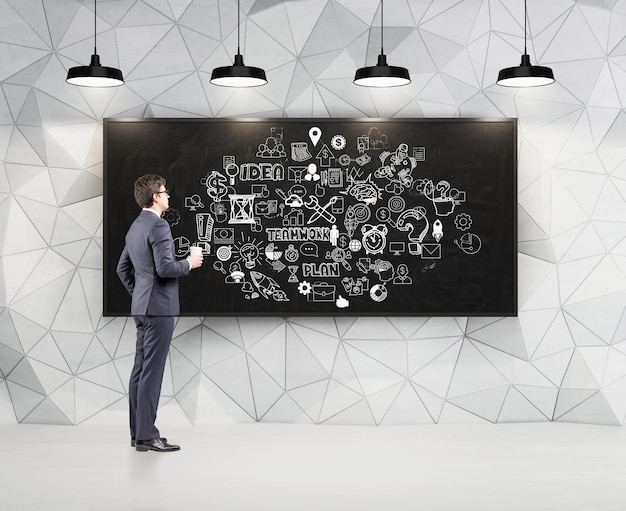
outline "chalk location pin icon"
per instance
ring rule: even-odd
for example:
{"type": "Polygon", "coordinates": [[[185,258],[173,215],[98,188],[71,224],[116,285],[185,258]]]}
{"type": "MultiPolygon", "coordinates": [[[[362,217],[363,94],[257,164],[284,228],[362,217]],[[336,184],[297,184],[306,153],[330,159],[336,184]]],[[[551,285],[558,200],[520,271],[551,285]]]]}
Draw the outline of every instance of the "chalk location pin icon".
{"type": "Polygon", "coordinates": [[[314,146],[316,146],[320,139],[322,133],[320,128],[318,127],[311,127],[309,131],[309,136],[314,146]]]}

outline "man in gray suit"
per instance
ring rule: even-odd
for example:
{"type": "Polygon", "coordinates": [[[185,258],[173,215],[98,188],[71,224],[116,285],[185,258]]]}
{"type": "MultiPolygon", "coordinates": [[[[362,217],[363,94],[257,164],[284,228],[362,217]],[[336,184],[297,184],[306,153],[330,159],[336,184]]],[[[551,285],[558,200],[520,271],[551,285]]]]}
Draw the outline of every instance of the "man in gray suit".
{"type": "Polygon", "coordinates": [[[178,285],[178,278],[189,274],[191,270],[200,267],[203,261],[202,255],[191,255],[184,260],[176,260],[170,226],[160,215],[169,208],[169,195],[164,177],[148,174],[137,179],[134,186],[134,198],[142,210],[130,227],[125,238],[125,245],[117,266],[117,274],[132,297],[131,312],[137,327],[136,350],[134,365],[130,378],[129,393],[131,443],[139,452],[150,450],[164,452],[179,450],[179,446],[169,444],[166,439],[161,437],[155,423],[165,365],[174,327],[174,317],[180,313],[178,285]]]}

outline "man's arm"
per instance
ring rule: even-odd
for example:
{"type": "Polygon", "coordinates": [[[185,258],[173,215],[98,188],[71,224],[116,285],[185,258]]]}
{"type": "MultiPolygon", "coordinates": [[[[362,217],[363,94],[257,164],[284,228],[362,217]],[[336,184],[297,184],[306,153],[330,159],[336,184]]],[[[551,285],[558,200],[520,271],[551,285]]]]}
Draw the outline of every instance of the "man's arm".
{"type": "Polygon", "coordinates": [[[173,241],[169,224],[164,220],[156,223],[153,228],[150,237],[150,242],[152,246],[155,268],[157,274],[162,278],[174,278],[187,275],[191,272],[191,266],[189,262],[185,260],[176,260],[173,255],[173,241]]]}
{"type": "Polygon", "coordinates": [[[118,262],[117,268],[117,272],[118,276],[127,290],[132,295],[134,289],[135,283],[134,267],[133,266],[126,247],[125,246],[118,262]]]}

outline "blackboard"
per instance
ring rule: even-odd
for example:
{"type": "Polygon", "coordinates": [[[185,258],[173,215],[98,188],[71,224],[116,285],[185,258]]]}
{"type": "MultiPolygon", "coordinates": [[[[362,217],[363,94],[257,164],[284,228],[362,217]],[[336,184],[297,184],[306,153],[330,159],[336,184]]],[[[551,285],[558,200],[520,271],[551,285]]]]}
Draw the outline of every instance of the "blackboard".
{"type": "Polygon", "coordinates": [[[200,244],[205,254],[205,265],[180,281],[181,315],[198,316],[221,315],[382,315],[512,316],[517,314],[516,211],[517,124],[515,119],[109,119],[104,120],[104,316],[129,315],[130,299],[115,273],[126,230],[140,211],[133,199],[133,183],[138,176],[152,172],[166,177],[171,208],[163,214],[171,226],[178,258],[186,257],[190,245],[200,244]]]}

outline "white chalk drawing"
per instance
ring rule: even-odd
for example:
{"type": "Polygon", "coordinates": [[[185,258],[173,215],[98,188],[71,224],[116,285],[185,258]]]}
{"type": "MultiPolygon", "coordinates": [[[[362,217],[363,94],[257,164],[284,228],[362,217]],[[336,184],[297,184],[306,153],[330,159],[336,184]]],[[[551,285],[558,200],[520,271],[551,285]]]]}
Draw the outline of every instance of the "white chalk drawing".
{"type": "Polygon", "coordinates": [[[326,226],[309,226],[307,227],[294,227],[272,228],[266,228],[265,231],[268,241],[278,242],[291,241],[305,242],[309,241],[330,242],[330,228],[326,226]]]}
{"type": "Polygon", "coordinates": [[[206,187],[206,191],[209,197],[215,202],[219,202],[227,195],[228,191],[227,185],[228,179],[224,175],[217,171],[212,171],[207,177],[202,180],[206,187]]]}
{"type": "Polygon", "coordinates": [[[308,134],[309,134],[310,139],[313,144],[315,147],[321,138],[322,134],[322,130],[318,127],[311,127],[308,134]]]}
{"type": "Polygon", "coordinates": [[[406,252],[406,243],[403,241],[389,241],[388,246],[389,251],[392,255],[399,256],[406,252]]]}
{"type": "Polygon", "coordinates": [[[421,185],[422,194],[430,200],[431,200],[435,207],[435,212],[437,216],[450,216],[454,211],[455,207],[465,202],[466,196],[464,192],[452,187],[448,181],[442,180],[435,185],[432,181],[427,179],[421,185]]]}
{"type": "Polygon", "coordinates": [[[335,262],[304,262],[301,266],[301,270],[303,277],[312,278],[341,278],[341,273],[339,264],[335,262]]]}
{"type": "Polygon", "coordinates": [[[315,243],[310,241],[301,244],[299,248],[299,253],[305,257],[313,257],[318,258],[319,254],[318,245],[315,243]]]}
{"type": "Polygon", "coordinates": [[[440,219],[436,219],[433,223],[432,233],[431,233],[436,242],[439,243],[443,237],[444,236],[443,229],[443,225],[440,219]]]}
{"type": "Polygon", "coordinates": [[[361,167],[365,166],[366,165],[371,162],[371,157],[366,153],[365,153],[360,156],[356,158],[355,159],[354,161],[361,167]]]}
{"type": "Polygon", "coordinates": [[[385,284],[375,284],[370,290],[370,296],[373,301],[377,302],[381,302],[385,300],[388,296],[388,292],[385,284]]]}
{"type": "Polygon", "coordinates": [[[288,282],[291,283],[298,283],[299,281],[297,274],[299,267],[298,265],[288,265],[288,269],[289,273],[288,282]]]}
{"type": "Polygon", "coordinates": [[[276,301],[289,301],[289,299],[274,279],[258,271],[251,271],[250,275],[252,282],[260,294],[262,296],[266,299],[271,298],[276,301]]]}
{"type": "Polygon", "coordinates": [[[256,216],[273,217],[277,215],[278,211],[278,201],[274,199],[270,200],[266,200],[256,201],[254,204],[254,211],[256,216]]]}
{"type": "Polygon", "coordinates": [[[340,196],[336,196],[336,201],[332,204],[330,209],[331,213],[336,215],[343,214],[345,205],[344,197],[340,196]]]}
{"type": "Polygon", "coordinates": [[[325,171],[325,178],[324,180],[326,185],[332,188],[342,188],[344,185],[344,174],[341,168],[330,168],[325,171]]]}
{"type": "Polygon", "coordinates": [[[236,159],[235,155],[223,155],[222,160],[222,168],[225,170],[229,165],[234,164],[236,163],[236,159]]]}
{"type": "Polygon", "coordinates": [[[307,168],[307,172],[305,175],[305,181],[311,181],[315,182],[320,180],[320,174],[317,173],[317,165],[314,163],[310,163],[307,168]]]}
{"type": "Polygon", "coordinates": [[[280,251],[274,243],[270,243],[265,247],[264,251],[266,258],[270,261],[275,261],[279,260],[282,256],[284,251],[280,251]]]}
{"type": "Polygon", "coordinates": [[[471,233],[465,233],[459,240],[455,239],[454,242],[463,252],[469,255],[473,255],[477,253],[481,250],[482,246],[482,242],[479,236],[471,233]]]}
{"type": "Polygon", "coordinates": [[[198,209],[202,209],[205,207],[199,194],[194,194],[188,197],[185,197],[185,207],[190,211],[194,212],[198,209]]]}
{"type": "Polygon", "coordinates": [[[357,151],[363,155],[366,151],[370,150],[370,146],[369,137],[365,136],[361,136],[357,137],[357,151]]]}
{"type": "Polygon", "coordinates": [[[229,273],[224,280],[226,284],[241,284],[245,282],[245,273],[241,270],[241,266],[236,262],[232,262],[229,267],[229,273]]]}
{"type": "Polygon", "coordinates": [[[325,282],[316,282],[311,285],[310,293],[306,296],[309,301],[321,303],[324,302],[329,302],[334,303],[336,300],[336,286],[325,282]]]}
{"type": "Polygon", "coordinates": [[[382,224],[374,225],[370,224],[366,224],[361,228],[362,236],[361,243],[367,254],[379,254],[383,252],[386,246],[387,241],[386,238],[388,231],[387,226],[382,224]]]}
{"type": "Polygon", "coordinates": [[[259,144],[256,155],[257,158],[271,159],[286,158],[287,156],[285,149],[282,143],[278,141],[275,137],[270,136],[266,139],[264,143],[259,144]]]}
{"type": "Polygon", "coordinates": [[[351,259],[351,252],[344,249],[340,247],[335,247],[330,253],[330,257],[333,261],[337,263],[341,263],[346,270],[350,271],[352,268],[347,259],[351,259]]]}
{"type": "Polygon", "coordinates": [[[308,160],[312,158],[312,156],[308,148],[308,142],[292,142],[291,145],[291,159],[296,162],[300,163],[308,160]]]}
{"type": "MultiPolygon", "coordinates": [[[[466,192],[455,187],[454,177],[436,180],[425,175],[427,146],[392,139],[377,126],[366,128],[366,134],[348,137],[342,133],[324,134],[319,125],[295,134],[280,126],[273,126],[267,138],[254,141],[245,158],[232,154],[220,155],[220,160],[199,180],[209,199],[202,198],[202,190],[186,192],[183,213],[193,213],[195,220],[195,241],[210,260],[208,267],[242,299],[282,302],[304,300],[312,307],[333,304],[338,309],[348,309],[361,300],[376,303],[398,298],[395,286],[419,285],[426,272],[443,271],[445,257],[476,256],[484,244],[479,236],[468,231],[481,223],[473,213],[466,192]],[[457,232],[457,239],[452,239],[449,232],[457,232]]],[[[173,240],[177,257],[186,257],[191,243],[188,238],[179,235],[173,240]]],[[[172,208],[163,214],[170,225],[177,226],[181,215],[172,208]]]]}
{"type": "Polygon", "coordinates": [[[413,158],[418,162],[422,162],[426,161],[426,148],[422,146],[416,146],[418,147],[413,147],[413,158]]]}
{"type": "Polygon", "coordinates": [[[254,203],[255,195],[251,194],[230,194],[228,195],[230,202],[230,217],[228,221],[229,224],[255,224],[254,213],[254,203]]]}
{"type": "Polygon", "coordinates": [[[288,227],[301,227],[305,225],[305,217],[304,212],[299,208],[295,208],[297,209],[293,209],[286,214],[283,219],[283,226],[288,227]]]}
{"type": "Polygon", "coordinates": [[[396,270],[396,274],[392,281],[393,284],[398,285],[412,285],[413,281],[409,274],[409,267],[403,263],[398,266],[396,270]]]}
{"type": "Polygon", "coordinates": [[[346,147],[346,143],[347,143],[346,139],[343,135],[339,134],[335,135],[331,138],[331,144],[332,148],[338,151],[342,150],[346,147]]]}
{"type": "Polygon", "coordinates": [[[230,260],[232,256],[232,247],[229,245],[223,245],[217,248],[215,253],[217,258],[222,262],[230,260]]]}
{"type": "Polygon", "coordinates": [[[271,127],[270,132],[271,136],[275,139],[280,143],[283,143],[284,137],[284,128],[280,127],[271,127]]]}
{"type": "Polygon", "coordinates": [[[306,173],[307,173],[308,167],[304,166],[288,166],[288,180],[298,183],[301,183],[306,173]]]}
{"type": "Polygon", "coordinates": [[[386,149],[389,147],[389,143],[388,136],[382,133],[378,127],[370,127],[367,137],[369,141],[369,149],[386,149]]]}
{"type": "Polygon", "coordinates": [[[310,294],[312,289],[311,283],[307,281],[303,281],[298,284],[298,289],[299,293],[305,296],[310,294]]]}
{"type": "Polygon", "coordinates": [[[293,244],[289,244],[287,249],[285,251],[284,256],[286,260],[287,261],[291,263],[297,262],[300,256],[299,252],[295,247],[293,244]]]}
{"type": "Polygon", "coordinates": [[[367,222],[371,216],[371,212],[368,206],[362,203],[350,205],[347,210],[344,219],[344,225],[349,236],[351,239],[353,237],[359,224],[367,222]]]}
{"type": "Polygon", "coordinates": [[[189,253],[189,248],[191,244],[190,240],[184,236],[179,236],[174,239],[174,250],[176,257],[181,258],[186,257],[189,253]]]}
{"type": "Polygon", "coordinates": [[[408,154],[408,145],[402,142],[398,147],[394,153],[387,151],[383,151],[379,157],[381,165],[374,173],[375,177],[380,178],[386,178],[389,182],[385,189],[388,193],[399,194],[403,193],[404,189],[412,187],[413,181],[412,171],[417,167],[417,160],[408,154]]]}
{"type": "Polygon", "coordinates": [[[320,205],[317,196],[309,196],[308,201],[304,203],[304,206],[309,209],[315,211],[308,220],[306,224],[311,224],[319,219],[323,219],[332,224],[336,224],[336,218],[328,209],[337,201],[337,197],[332,197],[326,205],[322,206],[320,205]]]}
{"type": "Polygon", "coordinates": [[[437,243],[423,243],[421,247],[422,251],[421,254],[421,258],[430,260],[435,259],[433,260],[438,260],[442,258],[442,246],[437,243]]]}
{"type": "Polygon", "coordinates": [[[228,209],[226,203],[222,202],[212,202],[209,208],[214,217],[216,223],[221,223],[225,222],[228,218],[228,209]]]}
{"type": "Polygon", "coordinates": [[[337,162],[343,167],[347,167],[353,161],[351,157],[347,154],[343,153],[345,154],[341,154],[337,159],[337,162]]]}
{"type": "Polygon", "coordinates": [[[252,181],[256,182],[263,181],[282,182],[285,177],[285,171],[283,165],[280,163],[272,163],[263,162],[259,163],[243,163],[238,169],[237,174],[241,181],[252,181]]]}
{"type": "Polygon", "coordinates": [[[243,234],[241,240],[237,240],[233,246],[233,257],[235,257],[237,261],[243,264],[246,268],[250,270],[256,267],[260,263],[262,251],[261,250],[262,241],[257,242],[256,239],[249,239],[251,238],[244,239],[243,234]]]}
{"type": "Polygon", "coordinates": [[[197,239],[201,241],[205,241],[210,242],[212,238],[214,219],[212,215],[208,213],[198,213],[195,215],[196,225],[196,231],[197,239]]]}
{"type": "Polygon", "coordinates": [[[396,222],[397,229],[408,233],[407,236],[410,241],[420,243],[422,242],[428,231],[430,223],[427,218],[426,208],[419,206],[405,211],[399,216],[396,222]],[[418,233],[417,236],[413,233],[418,233]]]}
{"type": "Polygon", "coordinates": [[[336,225],[333,224],[330,231],[330,241],[331,245],[336,247],[338,242],[339,236],[339,230],[338,230],[336,225]]]}
{"type": "Polygon", "coordinates": [[[405,210],[406,206],[405,199],[400,196],[395,195],[390,197],[388,201],[388,207],[391,212],[396,213],[400,213],[405,210]]]}
{"type": "Polygon", "coordinates": [[[422,273],[424,273],[435,268],[436,267],[436,263],[434,260],[433,262],[427,265],[422,268],[422,273]]]}
{"type": "Polygon", "coordinates": [[[457,229],[461,231],[466,231],[470,229],[472,225],[472,219],[470,215],[466,213],[460,213],[455,217],[454,223],[457,229]]]}
{"type": "Polygon", "coordinates": [[[173,227],[177,226],[180,222],[180,213],[177,209],[173,208],[170,207],[169,209],[164,212],[162,216],[168,223],[171,227],[173,227]]]}
{"type": "Polygon", "coordinates": [[[225,168],[225,172],[229,178],[229,184],[230,186],[234,186],[236,181],[235,181],[237,177],[239,174],[240,170],[237,164],[233,161],[233,162],[228,164],[225,168]]]}
{"type": "Polygon", "coordinates": [[[317,153],[316,158],[318,160],[321,167],[331,167],[336,159],[333,152],[331,150],[325,143],[323,145],[319,152],[317,153]]]}
{"type": "Polygon", "coordinates": [[[362,244],[360,240],[356,239],[352,239],[349,241],[348,248],[354,253],[358,252],[362,249],[362,244]]]}
{"type": "Polygon", "coordinates": [[[226,227],[218,227],[213,229],[213,243],[216,245],[230,245],[234,244],[235,238],[235,229],[226,227]]]}
{"type": "Polygon", "coordinates": [[[339,294],[335,302],[337,308],[343,309],[347,308],[351,305],[350,304],[349,300],[340,295],[339,294]]]}
{"type": "Polygon", "coordinates": [[[358,201],[367,204],[375,205],[378,200],[382,198],[382,189],[371,181],[371,175],[364,180],[351,181],[348,187],[345,191],[341,191],[340,193],[352,196],[358,201]]]}
{"type": "Polygon", "coordinates": [[[365,292],[369,292],[370,286],[370,282],[369,278],[365,276],[357,277],[349,277],[345,276],[347,277],[343,277],[341,281],[342,285],[349,296],[362,296],[365,292]]]}
{"type": "Polygon", "coordinates": [[[227,272],[224,266],[223,262],[224,261],[218,260],[213,263],[213,269],[222,273],[226,275],[228,273],[227,272]]]}

